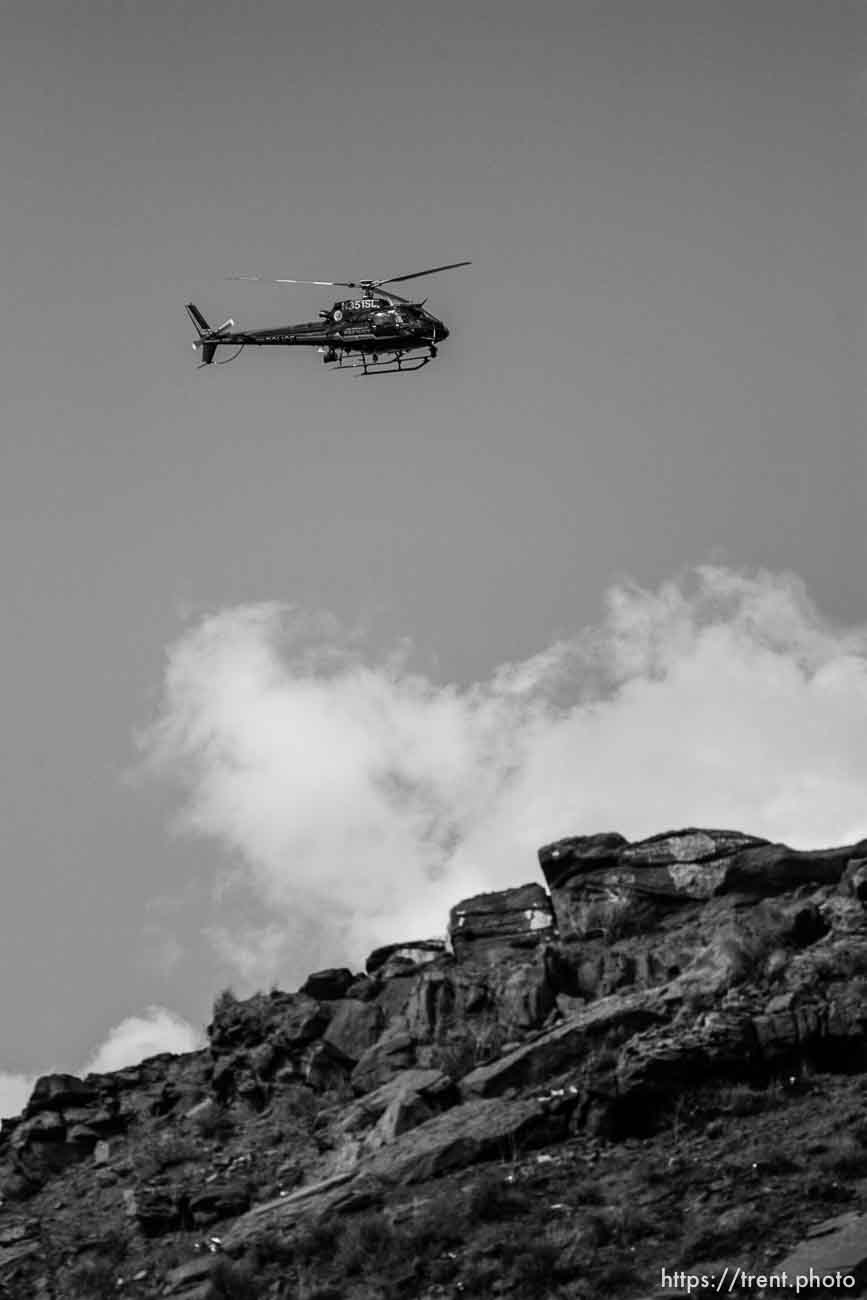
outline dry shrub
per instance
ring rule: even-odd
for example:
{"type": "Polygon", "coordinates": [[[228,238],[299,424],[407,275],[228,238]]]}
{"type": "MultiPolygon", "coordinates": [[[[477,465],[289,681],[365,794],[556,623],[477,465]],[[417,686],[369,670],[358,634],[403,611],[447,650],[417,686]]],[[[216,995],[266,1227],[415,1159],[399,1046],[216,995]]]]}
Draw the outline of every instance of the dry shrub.
{"type": "Polygon", "coordinates": [[[260,1300],[260,1292],[254,1278],[253,1271],[250,1265],[235,1263],[224,1256],[217,1261],[210,1275],[209,1281],[208,1300],[260,1300]]]}
{"type": "Polygon", "coordinates": [[[693,1221],[685,1230],[681,1245],[680,1256],[684,1265],[705,1259],[716,1258],[743,1248],[745,1232],[755,1227],[756,1218],[754,1209],[744,1207],[740,1211],[727,1215],[724,1223],[715,1220],[703,1221],[693,1221]]]}
{"type": "Polygon", "coordinates": [[[768,1108],[771,1099],[765,1090],[756,1089],[745,1083],[735,1083],[722,1088],[719,1099],[719,1103],[722,1109],[736,1116],[745,1116],[759,1113],[768,1108]]]}
{"type": "Polygon", "coordinates": [[[348,1275],[365,1274],[372,1271],[381,1272],[394,1263],[397,1256],[402,1253],[400,1236],[389,1221],[381,1212],[373,1211],[359,1216],[348,1223],[341,1236],[337,1250],[336,1263],[339,1270],[348,1275]]]}
{"type": "Polygon", "coordinates": [[[532,1207],[533,1202],[530,1196],[508,1184],[500,1177],[491,1173],[486,1173],[471,1187],[466,1204],[466,1216],[470,1222],[493,1222],[511,1218],[527,1213],[532,1207]]]}
{"type": "Polygon", "coordinates": [[[815,1165],[819,1172],[845,1179],[854,1179],[862,1177],[867,1173],[867,1151],[858,1139],[852,1136],[841,1135],[832,1139],[825,1152],[817,1156],[815,1165]]]}
{"type": "Polygon", "coordinates": [[[421,1255],[429,1255],[443,1252],[463,1241],[467,1234],[467,1214],[462,1208],[458,1209],[454,1196],[442,1193],[420,1209],[422,1210],[404,1227],[416,1251],[421,1255]]]}
{"type": "Polygon", "coordinates": [[[117,1295],[117,1265],[108,1259],[85,1260],[73,1267],[66,1277],[70,1288],[69,1294],[73,1295],[79,1300],[106,1300],[117,1295]]]}
{"type": "Polygon", "coordinates": [[[292,1246],[296,1259],[303,1264],[315,1263],[326,1257],[331,1257],[340,1234],[340,1228],[335,1221],[319,1218],[301,1225],[292,1238],[292,1246]]]}
{"type": "Polygon", "coordinates": [[[283,1266],[290,1265],[295,1262],[297,1251],[291,1239],[279,1232],[275,1227],[265,1232],[254,1241],[252,1247],[252,1259],[254,1266],[257,1271],[272,1264],[283,1266]]]}

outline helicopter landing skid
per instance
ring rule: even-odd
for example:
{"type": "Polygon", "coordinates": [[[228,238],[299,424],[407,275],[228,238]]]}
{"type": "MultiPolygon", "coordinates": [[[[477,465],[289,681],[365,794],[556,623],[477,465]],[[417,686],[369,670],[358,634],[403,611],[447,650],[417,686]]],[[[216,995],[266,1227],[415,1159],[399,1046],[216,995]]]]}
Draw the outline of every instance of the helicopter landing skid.
{"type": "Polygon", "coordinates": [[[397,351],[381,361],[377,353],[369,357],[362,353],[359,357],[350,359],[343,355],[330,365],[332,369],[349,369],[356,372],[353,377],[363,377],[393,373],[409,373],[424,368],[436,355],[436,351],[432,350],[423,355],[409,355],[397,351]]]}

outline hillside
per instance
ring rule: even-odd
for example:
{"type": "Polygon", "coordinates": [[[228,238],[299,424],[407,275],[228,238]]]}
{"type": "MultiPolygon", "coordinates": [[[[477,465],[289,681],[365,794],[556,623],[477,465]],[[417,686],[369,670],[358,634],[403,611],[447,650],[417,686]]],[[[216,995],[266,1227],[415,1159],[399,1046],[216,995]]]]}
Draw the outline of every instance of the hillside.
{"type": "Polygon", "coordinates": [[[808,853],[728,830],[686,829],[631,843],[615,833],[565,839],[539,849],[542,880],[462,901],[451,910],[448,940],[416,939],[374,951],[362,971],[315,971],[297,992],[271,991],[241,1001],[227,989],[216,1000],[206,1049],[84,1079],[56,1074],[38,1080],[25,1111],[0,1129],[0,1300],[152,1300],[437,1300],[493,1296],[523,1300],[618,1300],[708,1293],[774,1295],[784,1276],[804,1294],[867,1296],[867,842],[808,853]]]}

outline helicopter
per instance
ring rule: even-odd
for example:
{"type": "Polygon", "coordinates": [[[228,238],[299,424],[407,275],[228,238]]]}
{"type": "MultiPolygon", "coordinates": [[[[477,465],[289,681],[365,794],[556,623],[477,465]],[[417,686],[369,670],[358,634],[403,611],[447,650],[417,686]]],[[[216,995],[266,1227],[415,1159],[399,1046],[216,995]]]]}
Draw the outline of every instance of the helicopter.
{"type": "Polygon", "coordinates": [[[359,377],[373,374],[407,372],[420,369],[437,357],[437,345],[450,336],[447,326],[425,309],[426,298],[416,303],[382,287],[472,264],[468,260],[398,276],[353,282],[283,279],[270,280],[260,276],[231,276],[226,278],[264,283],[342,287],[358,291],[357,297],[335,302],[329,310],[319,311],[319,320],[280,327],[239,332],[232,318],[213,329],[193,302],[185,307],[199,335],[192,348],[201,351],[200,367],[235,361],[246,346],[316,347],[331,370],[353,368],[359,377]],[[233,354],[222,360],[215,359],[219,347],[236,348],[233,354]]]}

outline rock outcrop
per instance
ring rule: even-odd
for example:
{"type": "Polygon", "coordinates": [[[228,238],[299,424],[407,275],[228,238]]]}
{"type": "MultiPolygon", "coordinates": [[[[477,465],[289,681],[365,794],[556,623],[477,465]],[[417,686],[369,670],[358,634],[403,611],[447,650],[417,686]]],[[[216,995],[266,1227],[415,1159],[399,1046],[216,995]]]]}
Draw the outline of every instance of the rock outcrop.
{"type": "Polygon", "coordinates": [[[456,905],[450,913],[449,935],[456,957],[461,961],[500,961],[516,952],[532,949],[552,938],[554,933],[554,918],[551,903],[543,888],[537,882],[516,888],[475,896],[456,905]]]}
{"type": "Polygon", "coordinates": [[[775,1264],[771,1286],[767,1288],[794,1294],[810,1289],[852,1294],[856,1287],[861,1293],[867,1280],[867,1215],[848,1212],[813,1226],[803,1241],[789,1254],[775,1264]],[[835,1287],[831,1281],[834,1277],[848,1279],[835,1287]]]}
{"type": "MultiPolygon", "coordinates": [[[[798,851],[733,831],[687,828],[631,843],[615,832],[559,840],[538,851],[547,892],[539,882],[464,900],[451,910],[448,938],[394,943],[371,954],[362,973],[339,967],[312,973],[298,991],[217,998],[205,1051],[151,1059],[134,1068],[85,1078],[56,1074],[40,1078],[23,1113],[0,1127],[0,1295],[74,1295],[70,1223],[91,1223],[89,1241],[103,1220],[116,1220],[135,1247],[121,1290],[127,1296],[211,1296],[210,1263],[198,1256],[159,1271],[155,1253],[166,1239],[189,1244],[214,1231],[222,1249],[244,1255],[266,1230],[280,1235],[329,1214],[335,1221],[385,1208],[405,1187],[427,1185],[483,1162],[516,1162],[518,1151],[558,1164],[564,1151],[645,1140],[707,1094],[767,1095],[817,1073],[849,1078],[867,1070],[867,841],[820,851],[798,851]],[[50,1206],[60,1246],[51,1253],[34,1227],[50,1206]]],[[[828,1240],[824,1258],[852,1260],[862,1270],[863,1217],[854,1216],[850,1235],[828,1240]]],[[[793,1244],[781,1233],[778,1254],[793,1244]]]]}

